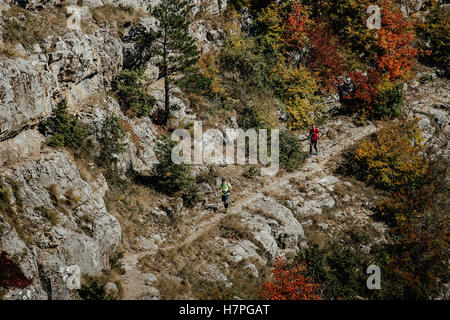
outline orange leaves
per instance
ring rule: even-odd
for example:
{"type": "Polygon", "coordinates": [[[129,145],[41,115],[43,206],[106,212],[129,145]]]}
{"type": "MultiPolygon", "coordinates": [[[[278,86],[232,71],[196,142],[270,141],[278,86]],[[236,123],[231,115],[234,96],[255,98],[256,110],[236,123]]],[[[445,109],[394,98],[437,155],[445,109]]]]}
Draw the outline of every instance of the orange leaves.
{"type": "Polygon", "coordinates": [[[416,37],[412,26],[404,17],[401,11],[393,4],[391,0],[384,0],[381,4],[382,20],[382,27],[378,31],[378,47],[381,52],[375,55],[377,67],[388,72],[391,79],[404,78],[406,74],[414,64],[414,57],[418,54],[418,50],[412,45],[416,37]]]}
{"type": "Polygon", "coordinates": [[[320,285],[314,283],[308,278],[303,275],[306,269],[306,266],[302,264],[288,265],[284,258],[277,257],[274,264],[273,275],[273,282],[265,282],[260,293],[261,297],[270,300],[321,300],[319,293],[320,285]]]}
{"type": "Polygon", "coordinates": [[[288,17],[286,24],[286,34],[287,42],[297,49],[302,50],[307,42],[307,28],[309,21],[309,15],[302,5],[301,1],[297,0],[291,7],[291,11],[288,17]]]}
{"type": "Polygon", "coordinates": [[[311,55],[307,66],[317,75],[322,87],[332,91],[336,90],[334,86],[338,83],[338,77],[345,71],[344,62],[340,54],[338,37],[334,35],[328,22],[323,22],[319,19],[313,21],[309,18],[309,14],[307,10],[301,3],[301,1],[295,1],[292,6],[286,22],[286,43],[292,47],[302,51],[306,47],[310,48],[311,55]]]}

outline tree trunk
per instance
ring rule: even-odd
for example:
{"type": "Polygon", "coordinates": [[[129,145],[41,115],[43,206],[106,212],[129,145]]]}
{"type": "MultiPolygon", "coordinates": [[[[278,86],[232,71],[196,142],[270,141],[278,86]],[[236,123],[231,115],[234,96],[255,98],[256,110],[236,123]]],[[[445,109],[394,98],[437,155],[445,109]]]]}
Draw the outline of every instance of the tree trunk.
{"type": "Polygon", "coordinates": [[[169,118],[170,112],[170,107],[169,86],[169,76],[168,71],[167,50],[167,40],[165,35],[164,40],[163,56],[164,62],[164,78],[165,98],[165,104],[164,125],[166,124],[169,118]]]}

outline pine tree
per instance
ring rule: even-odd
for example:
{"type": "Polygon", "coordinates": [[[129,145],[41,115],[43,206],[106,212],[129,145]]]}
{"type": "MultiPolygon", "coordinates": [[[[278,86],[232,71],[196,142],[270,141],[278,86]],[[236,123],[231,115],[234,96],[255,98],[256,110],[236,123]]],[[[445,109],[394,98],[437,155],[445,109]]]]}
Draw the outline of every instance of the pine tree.
{"type": "Polygon", "coordinates": [[[170,83],[182,81],[183,77],[188,73],[190,67],[194,65],[199,58],[199,53],[193,39],[188,33],[189,23],[187,19],[190,8],[186,0],[163,0],[149,12],[159,21],[159,26],[158,31],[150,31],[151,35],[150,38],[155,39],[152,44],[152,51],[154,55],[162,58],[161,67],[164,78],[165,98],[165,106],[164,123],[166,123],[170,114],[170,83]],[[177,81],[173,78],[177,74],[177,81]]]}

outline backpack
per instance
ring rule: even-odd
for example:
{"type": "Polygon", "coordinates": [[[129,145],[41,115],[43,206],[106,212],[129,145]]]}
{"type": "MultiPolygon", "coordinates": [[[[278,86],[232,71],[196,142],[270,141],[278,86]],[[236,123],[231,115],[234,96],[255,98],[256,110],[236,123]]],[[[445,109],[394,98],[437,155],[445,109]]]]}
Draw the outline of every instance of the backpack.
{"type": "Polygon", "coordinates": [[[320,133],[319,129],[315,128],[317,129],[312,129],[310,130],[311,136],[313,141],[317,141],[318,139],[318,134],[320,133]]]}

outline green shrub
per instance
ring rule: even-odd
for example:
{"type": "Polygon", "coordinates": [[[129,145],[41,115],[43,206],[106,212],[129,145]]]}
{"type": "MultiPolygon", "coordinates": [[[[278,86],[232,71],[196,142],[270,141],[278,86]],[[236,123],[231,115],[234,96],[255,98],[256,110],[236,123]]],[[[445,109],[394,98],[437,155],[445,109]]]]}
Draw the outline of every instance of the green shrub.
{"type": "Polygon", "coordinates": [[[206,183],[210,185],[214,185],[216,181],[215,179],[216,177],[212,169],[213,168],[210,168],[206,170],[201,170],[199,174],[196,177],[196,182],[199,183],[206,183]]]}
{"type": "Polygon", "coordinates": [[[373,104],[373,117],[376,119],[391,119],[397,117],[401,115],[401,107],[403,103],[403,88],[401,83],[397,85],[392,87],[378,93],[376,98],[373,104]]]}
{"type": "Polygon", "coordinates": [[[77,118],[70,116],[67,112],[67,102],[65,99],[58,103],[53,116],[39,124],[39,131],[45,135],[50,135],[46,142],[49,145],[55,147],[65,147],[77,150],[83,149],[91,145],[91,141],[89,138],[90,132],[87,126],[79,122],[77,118]]]}
{"type": "Polygon", "coordinates": [[[306,273],[314,282],[322,285],[324,289],[323,294],[326,299],[354,299],[359,295],[364,295],[366,291],[365,281],[367,277],[364,272],[367,265],[366,258],[361,252],[349,247],[345,247],[341,245],[334,245],[328,244],[325,248],[320,248],[316,243],[309,247],[298,252],[297,259],[305,263],[307,267],[306,273]]]}
{"type": "Polygon", "coordinates": [[[99,156],[97,160],[100,165],[110,169],[112,165],[116,165],[116,160],[115,155],[125,152],[125,144],[121,142],[125,136],[125,132],[118,117],[113,115],[108,117],[104,120],[101,132],[101,136],[99,140],[101,146],[101,150],[99,156]]]}
{"type": "Polygon", "coordinates": [[[231,8],[239,11],[240,10],[244,7],[247,7],[249,5],[250,1],[251,0],[232,0],[228,2],[228,6],[231,8]]]}
{"type": "Polygon", "coordinates": [[[418,36],[426,43],[431,52],[430,54],[424,54],[421,56],[421,60],[426,63],[440,67],[445,69],[446,76],[450,77],[450,13],[446,10],[439,7],[439,5],[435,5],[430,11],[430,13],[427,17],[425,22],[418,24],[417,29],[418,36]]]}
{"type": "Polygon", "coordinates": [[[80,289],[78,289],[78,292],[81,299],[86,300],[106,300],[108,299],[105,287],[98,279],[90,279],[88,284],[82,284],[80,289]]]}
{"type": "Polygon", "coordinates": [[[190,208],[191,208],[201,200],[199,194],[199,189],[195,184],[191,184],[184,192],[182,196],[183,201],[184,205],[190,208]]]}
{"type": "Polygon", "coordinates": [[[264,120],[259,116],[256,109],[254,108],[248,107],[244,107],[239,110],[240,111],[238,115],[238,123],[240,127],[246,130],[246,129],[255,128],[264,128],[264,124],[265,124],[264,120]]]}
{"type": "Polygon", "coordinates": [[[118,74],[112,83],[112,88],[122,108],[127,111],[132,115],[137,117],[148,116],[156,102],[155,98],[146,93],[143,83],[147,80],[144,74],[144,69],[139,69],[137,70],[123,70],[118,74]]]}
{"type": "Polygon", "coordinates": [[[195,182],[195,180],[191,174],[190,166],[186,164],[176,164],[172,161],[171,156],[172,150],[177,144],[176,142],[171,140],[168,136],[164,136],[157,144],[156,152],[159,163],[154,166],[153,171],[153,175],[156,179],[156,185],[159,189],[169,194],[173,194],[179,191],[184,191],[189,189],[195,182]]]}
{"type": "Polygon", "coordinates": [[[299,141],[295,135],[291,132],[287,130],[280,131],[279,142],[280,152],[279,157],[280,157],[279,161],[282,168],[286,169],[288,171],[293,171],[301,167],[304,162],[306,158],[306,153],[302,151],[302,147],[299,141]]]}
{"type": "Polygon", "coordinates": [[[10,197],[11,197],[9,189],[0,182],[0,212],[9,208],[10,206],[10,197]]]}
{"type": "Polygon", "coordinates": [[[260,175],[260,170],[254,165],[253,165],[248,168],[248,169],[244,174],[245,177],[252,179],[260,175]]]}
{"type": "Polygon", "coordinates": [[[202,74],[199,68],[197,66],[187,69],[184,77],[175,83],[186,93],[196,93],[206,95],[210,94],[212,82],[212,80],[202,74]]]}
{"type": "Polygon", "coordinates": [[[248,37],[246,38],[241,38],[227,42],[225,46],[222,50],[219,57],[221,68],[223,70],[239,73],[247,86],[257,89],[263,90],[268,83],[270,72],[270,66],[267,64],[263,55],[259,54],[258,44],[255,38],[248,37]]]}

